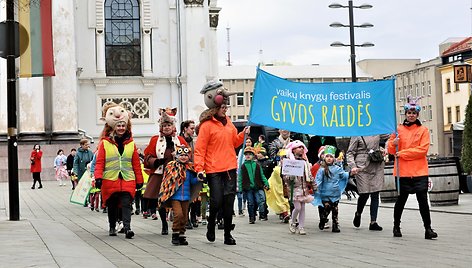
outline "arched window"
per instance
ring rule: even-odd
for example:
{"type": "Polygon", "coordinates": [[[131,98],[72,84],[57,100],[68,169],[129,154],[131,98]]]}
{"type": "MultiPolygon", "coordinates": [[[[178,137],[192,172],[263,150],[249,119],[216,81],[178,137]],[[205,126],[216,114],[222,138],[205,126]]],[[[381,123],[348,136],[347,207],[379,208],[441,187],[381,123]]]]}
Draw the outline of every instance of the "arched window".
{"type": "Polygon", "coordinates": [[[142,74],[141,69],[141,48],[140,25],[140,12],[138,0],[105,0],[105,44],[106,72],[107,76],[139,76],[142,74]]]}

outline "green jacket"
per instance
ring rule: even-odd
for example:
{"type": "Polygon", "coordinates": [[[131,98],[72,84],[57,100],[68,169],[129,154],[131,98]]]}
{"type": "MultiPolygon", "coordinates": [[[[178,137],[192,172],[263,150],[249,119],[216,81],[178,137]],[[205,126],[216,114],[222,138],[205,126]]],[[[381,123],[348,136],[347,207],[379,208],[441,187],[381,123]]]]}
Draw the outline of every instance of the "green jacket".
{"type": "Polygon", "coordinates": [[[252,160],[246,160],[242,165],[240,171],[238,175],[238,186],[240,191],[249,190],[259,190],[265,187],[270,187],[267,179],[264,175],[263,171],[260,165],[256,161],[252,160]]]}

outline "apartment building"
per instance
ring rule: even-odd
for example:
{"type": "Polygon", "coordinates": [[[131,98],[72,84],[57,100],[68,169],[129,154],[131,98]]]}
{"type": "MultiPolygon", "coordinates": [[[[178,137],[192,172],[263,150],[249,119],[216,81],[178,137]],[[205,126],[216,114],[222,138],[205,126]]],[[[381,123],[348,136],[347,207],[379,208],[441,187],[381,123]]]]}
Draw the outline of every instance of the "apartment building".
{"type": "Polygon", "coordinates": [[[468,83],[454,83],[454,65],[459,64],[472,64],[472,37],[466,37],[451,45],[441,53],[441,65],[439,69],[441,76],[443,103],[443,124],[441,125],[443,129],[445,138],[445,154],[449,156],[453,155],[454,143],[459,141],[453,139],[453,132],[452,130],[453,124],[464,122],[465,116],[465,112],[471,93],[471,85],[468,83]]]}

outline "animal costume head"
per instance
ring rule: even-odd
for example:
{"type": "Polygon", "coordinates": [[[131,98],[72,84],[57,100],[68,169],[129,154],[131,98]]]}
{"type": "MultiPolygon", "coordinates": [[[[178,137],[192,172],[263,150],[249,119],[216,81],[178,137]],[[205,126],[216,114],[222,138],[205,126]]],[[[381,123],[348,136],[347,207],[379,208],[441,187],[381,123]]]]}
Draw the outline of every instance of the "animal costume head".
{"type": "Polygon", "coordinates": [[[418,96],[414,98],[410,95],[408,95],[407,98],[407,103],[404,105],[405,115],[408,110],[416,111],[416,112],[418,115],[421,110],[421,106],[419,104],[418,106],[418,102],[422,97],[423,96],[418,96]]]}
{"type": "MultiPolygon", "coordinates": [[[[185,145],[176,145],[175,148],[176,160],[180,162],[179,157],[185,155],[187,155],[189,158],[192,150],[191,149],[185,145]]],[[[187,161],[188,163],[188,160],[187,161]]]]}
{"type": "Polygon", "coordinates": [[[229,102],[228,96],[236,94],[235,92],[231,94],[228,90],[223,87],[223,83],[219,81],[210,81],[205,84],[200,92],[202,94],[204,94],[204,101],[206,106],[210,109],[217,107],[219,107],[223,104],[228,104],[229,102]]]}
{"type": "Polygon", "coordinates": [[[293,153],[293,149],[300,147],[303,147],[304,154],[305,156],[308,151],[307,148],[304,143],[299,140],[296,140],[291,142],[286,146],[287,152],[287,154],[290,159],[295,159],[295,157],[293,153]]]}

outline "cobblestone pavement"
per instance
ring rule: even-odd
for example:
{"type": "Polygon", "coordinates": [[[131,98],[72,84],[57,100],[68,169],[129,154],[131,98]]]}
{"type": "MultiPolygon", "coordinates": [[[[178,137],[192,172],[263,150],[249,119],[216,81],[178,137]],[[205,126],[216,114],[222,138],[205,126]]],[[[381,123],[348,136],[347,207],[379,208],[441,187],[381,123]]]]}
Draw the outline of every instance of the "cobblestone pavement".
{"type": "Polygon", "coordinates": [[[391,203],[381,204],[378,221],[384,228],[382,232],[368,231],[369,207],[363,211],[361,228],[354,228],[352,224],[356,200],[342,200],[339,209],[341,233],[333,233],[328,229],[321,232],[318,228],[318,217],[316,208],[311,205],[306,206],[306,235],[290,234],[286,223],[282,225],[275,214],[269,214],[268,222],[259,221],[249,226],[247,217],[235,217],[236,228],[234,234],[237,246],[224,246],[222,230],[217,230],[217,242],[211,243],[206,240],[204,225],[186,232],[190,246],[173,246],[170,242],[171,237],[160,235],[160,220],[154,221],[137,216],[132,217],[132,228],[137,235],[132,239],[127,239],[121,234],[117,237],[108,237],[107,215],[69,202],[71,187],[59,187],[55,181],[45,181],[43,189],[32,190],[27,182],[20,183],[20,197],[21,221],[8,221],[8,183],[0,183],[0,267],[195,267],[470,267],[472,260],[472,194],[461,194],[458,206],[432,207],[432,223],[440,238],[433,241],[424,239],[424,232],[414,196],[410,196],[402,221],[403,238],[392,238],[393,207],[391,203]]]}

